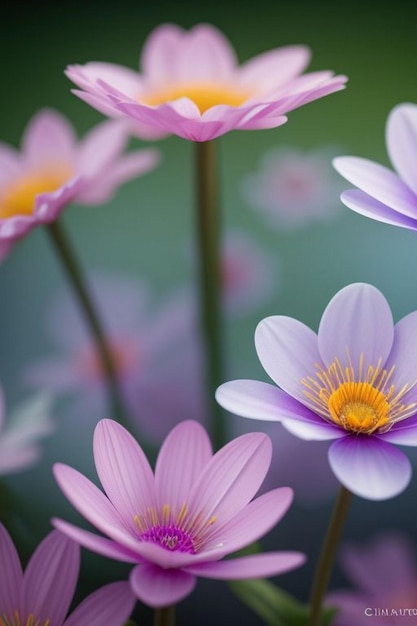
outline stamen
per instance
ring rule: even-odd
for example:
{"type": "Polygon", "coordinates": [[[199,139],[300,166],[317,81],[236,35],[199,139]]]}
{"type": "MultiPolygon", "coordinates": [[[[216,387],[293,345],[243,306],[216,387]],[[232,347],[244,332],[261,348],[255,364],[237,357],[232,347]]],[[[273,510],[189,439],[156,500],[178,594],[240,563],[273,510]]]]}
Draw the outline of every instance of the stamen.
{"type": "Polygon", "coordinates": [[[140,102],[149,106],[157,106],[167,102],[176,100],[183,97],[187,97],[196,104],[202,114],[210,108],[217,105],[226,105],[234,107],[238,107],[250,97],[250,92],[239,87],[224,84],[204,83],[186,83],[184,84],[174,85],[152,92],[147,95],[138,97],[140,102]]]}

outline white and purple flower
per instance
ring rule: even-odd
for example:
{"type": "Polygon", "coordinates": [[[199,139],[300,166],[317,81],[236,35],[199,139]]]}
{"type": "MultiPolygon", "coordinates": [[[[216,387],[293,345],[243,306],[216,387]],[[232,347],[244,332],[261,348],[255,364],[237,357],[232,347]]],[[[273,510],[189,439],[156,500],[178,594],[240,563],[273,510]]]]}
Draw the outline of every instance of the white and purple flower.
{"type": "Polygon", "coordinates": [[[195,421],[185,421],[176,426],[164,441],[158,456],[154,474],[138,442],[121,426],[110,420],[101,420],[96,427],[94,435],[94,456],[96,468],[105,494],[75,469],[61,464],[54,465],[54,474],[61,489],[76,509],[106,537],[100,536],[61,520],[54,520],[54,525],[83,546],[110,558],[135,564],[130,576],[131,587],[138,598],[151,607],[169,606],[186,597],[194,588],[197,576],[218,579],[241,579],[271,576],[288,571],[302,564],[305,556],[296,552],[275,552],[222,560],[227,555],[251,544],[271,529],[285,514],[292,500],[292,490],[286,487],[275,489],[253,500],[265,476],[271,462],[271,442],[265,434],[256,433],[244,435],[230,442],[213,455],[209,439],[203,427],[195,421]]]}
{"type": "Polygon", "coordinates": [[[317,334],[301,322],[285,316],[275,316],[264,319],[257,327],[255,338],[257,353],[266,372],[280,388],[264,382],[241,380],[227,382],[217,390],[216,399],[227,410],[240,416],[269,421],[280,421],[293,434],[307,440],[333,440],[329,450],[329,461],[334,474],[347,489],[364,498],[380,500],[396,496],[406,488],[411,478],[411,465],[406,455],[394,445],[417,446],[417,310],[394,325],[391,310],[382,293],[371,285],[359,283],[344,288],[335,295],[323,313],[317,334]]]}

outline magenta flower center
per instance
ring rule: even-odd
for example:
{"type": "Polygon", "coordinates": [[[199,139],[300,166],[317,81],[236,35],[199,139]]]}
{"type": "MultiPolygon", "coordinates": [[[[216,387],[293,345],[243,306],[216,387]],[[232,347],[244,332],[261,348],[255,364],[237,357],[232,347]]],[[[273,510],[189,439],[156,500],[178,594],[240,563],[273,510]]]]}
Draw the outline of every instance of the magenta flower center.
{"type": "Polygon", "coordinates": [[[175,84],[160,88],[138,97],[140,102],[149,106],[157,106],[167,102],[171,102],[183,97],[188,98],[196,104],[202,114],[209,109],[217,105],[225,105],[234,107],[238,107],[248,99],[250,95],[248,91],[234,85],[224,84],[218,84],[207,82],[191,82],[193,83],[175,84]]]}
{"type": "Polygon", "coordinates": [[[183,504],[176,514],[169,505],[164,505],[161,511],[149,508],[144,514],[134,516],[134,521],[139,531],[138,537],[140,541],[153,543],[167,550],[195,554],[203,548],[206,542],[212,526],[217,518],[213,516],[209,518],[202,513],[190,515],[187,505],[183,504]]]}
{"type": "Polygon", "coordinates": [[[305,391],[308,406],[328,421],[332,422],[352,433],[370,435],[376,432],[387,432],[396,422],[406,419],[416,412],[417,402],[408,403],[403,401],[405,394],[415,386],[417,381],[410,384],[404,384],[399,390],[391,382],[394,366],[388,371],[383,369],[380,362],[375,366],[364,367],[362,355],[359,361],[359,365],[356,369],[350,364],[344,368],[337,357],[326,370],[317,364],[316,377],[308,377],[302,380],[305,391]]]}
{"type": "Polygon", "coordinates": [[[40,194],[54,192],[66,182],[73,174],[71,168],[66,164],[52,164],[49,166],[26,174],[21,176],[9,184],[0,195],[0,219],[5,219],[13,217],[17,215],[32,215],[34,208],[36,196],[40,194]]]}
{"type": "Polygon", "coordinates": [[[51,622],[49,618],[45,620],[37,619],[31,613],[26,620],[21,619],[18,610],[15,610],[12,617],[5,614],[0,614],[0,626],[50,626],[51,622]]]}

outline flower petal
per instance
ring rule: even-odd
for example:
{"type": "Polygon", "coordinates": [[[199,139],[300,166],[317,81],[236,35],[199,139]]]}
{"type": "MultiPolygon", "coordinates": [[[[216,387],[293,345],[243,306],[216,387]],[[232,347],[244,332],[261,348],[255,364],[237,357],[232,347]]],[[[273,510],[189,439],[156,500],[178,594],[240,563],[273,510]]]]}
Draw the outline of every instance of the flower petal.
{"type": "Polygon", "coordinates": [[[333,160],[333,165],[338,172],[359,189],[379,202],[387,206],[396,211],[413,218],[417,216],[417,199],[415,195],[405,183],[393,172],[389,169],[370,160],[357,157],[339,157],[333,160]]]}
{"type": "Polygon", "coordinates": [[[417,311],[414,311],[403,318],[394,326],[394,340],[392,349],[385,366],[388,372],[393,368],[391,382],[398,391],[405,385],[415,385],[402,399],[401,403],[407,404],[412,401],[417,401],[417,365],[415,356],[417,352],[417,311]]]}
{"type": "Polygon", "coordinates": [[[370,196],[359,190],[354,189],[346,191],[341,194],[341,200],[347,207],[360,214],[380,222],[414,230],[417,230],[417,209],[416,212],[416,218],[413,219],[394,210],[379,202],[370,196]]]}
{"type": "Polygon", "coordinates": [[[417,195],[417,184],[414,165],[417,158],[417,105],[405,103],[396,106],[391,112],[388,118],[386,132],[386,139],[387,147],[390,159],[401,178],[410,188],[417,195]]]}
{"type": "Polygon", "coordinates": [[[80,550],[78,545],[60,532],[56,530],[48,534],[33,554],[25,570],[22,594],[22,615],[34,614],[41,623],[49,619],[52,624],[62,624],[70,606],[76,587],[80,564],[80,550]]]}
{"type": "Polygon", "coordinates": [[[165,570],[151,564],[145,564],[134,568],[130,575],[130,583],[133,591],[138,598],[147,605],[154,608],[160,608],[170,606],[182,600],[192,592],[196,583],[195,577],[189,573],[181,570],[171,569],[165,570]]]}
{"type": "Polygon", "coordinates": [[[132,591],[128,582],[122,581],[108,584],[95,591],[86,598],[73,612],[69,618],[65,621],[64,626],[102,626],[104,623],[107,626],[121,626],[127,621],[131,614],[136,603],[136,599],[132,591]]]}
{"type": "Polygon", "coordinates": [[[77,170],[80,174],[88,179],[92,178],[102,171],[113,164],[124,149],[129,137],[127,124],[122,120],[114,120],[110,119],[97,125],[83,138],[79,145],[77,159],[77,170]]]}
{"type": "Polygon", "coordinates": [[[220,561],[215,561],[198,564],[194,566],[187,567],[187,571],[197,576],[223,580],[240,580],[273,576],[287,572],[302,565],[305,561],[305,555],[297,552],[272,552],[268,553],[220,561]]]}
{"type": "Polygon", "coordinates": [[[0,552],[2,565],[0,568],[0,605],[2,614],[12,615],[20,603],[20,597],[23,578],[22,570],[18,554],[14,545],[5,527],[0,522],[0,552]]]}
{"type": "Polygon", "coordinates": [[[54,110],[44,109],[37,113],[30,122],[24,134],[22,141],[22,150],[25,160],[36,168],[44,162],[55,163],[63,162],[69,164],[73,163],[75,155],[76,138],[72,127],[66,118],[54,110]]]}
{"type": "Polygon", "coordinates": [[[340,482],[353,493],[361,497],[372,500],[382,500],[394,497],[402,492],[407,486],[411,478],[411,465],[404,453],[393,446],[379,439],[368,436],[348,436],[333,443],[329,451],[329,461],[333,471],[340,482]]]}
{"type": "Polygon", "coordinates": [[[255,342],[257,353],[262,365],[267,373],[282,389],[301,402],[305,399],[304,392],[301,380],[309,374],[314,372],[314,364],[321,361],[317,343],[317,335],[307,326],[295,319],[283,316],[273,316],[264,319],[258,325],[255,332],[255,342]]]}
{"type": "Polygon", "coordinates": [[[376,367],[378,363],[384,364],[392,347],[394,335],[394,326],[391,310],[383,294],[370,284],[356,283],[348,286],[338,292],[328,304],[324,312],[319,326],[318,337],[319,350],[325,364],[329,366],[337,356],[343,368],[352,365],[356,372],[362,357],[365,372],[368,366],[376,367]]]}
{"type": "Polygon", "coordinates": [[[381,439],[390,443],[406,446],[417,446],[417,415],[396,423],[390,430],[385,433],[374,435],[381,439]]]}
{"type": "Polygon", "coordinates": [[[129,527],[133,527],[135,516],[149,507],[156,508],[154,477],[148,461],[144,453],[132,435],[115,421],[104,419],[97,424],[94,434],[94,457],[97,470],[100,480],[109,498],[129,527]]]}
{"type": "Polygon", "coordinates": [[[205,429],[196,421],[184,421],[170,431],[160,450],[155,469],[155,483],[159,508],[167,504],[177,512],[187,500],[191,489],[212,456],[211,444],[205,429]]]}
{"type": "Polygon", "coordinates": [[[282,423],[286,430],[299,438],[310,441],[312,440],[317,441],[325,441],[342,438],[342,437],[346,436],[346,431],[339,427],[324,420],[319,423],[291,420],[283,420],[282,423]]]}
{"type": "Polygon", "coordinates": [[[272,445],[269,437],[261,433],[249,433],[233,440],[220,449],[211,459],[192,489],[188,502],[191,516],[202,514],[206,523],[211,518],[215,517],[221,522],[228,520],[245,506],[255,495],[264,479],[271,462],[272,450],[272,445]]]}
{"type": "Polygon", "coordinates": [[[250,87],[256,86],[256,91],[261,91],[261,99],[269,91],[277,88],[289,82],[296,76],[303,72],[310,60],[311,54],[310,50],[305,46],[287,46],[265,52],[256,56],[243,64],[239,70],[239,83],[246,85],[250,87]]]}

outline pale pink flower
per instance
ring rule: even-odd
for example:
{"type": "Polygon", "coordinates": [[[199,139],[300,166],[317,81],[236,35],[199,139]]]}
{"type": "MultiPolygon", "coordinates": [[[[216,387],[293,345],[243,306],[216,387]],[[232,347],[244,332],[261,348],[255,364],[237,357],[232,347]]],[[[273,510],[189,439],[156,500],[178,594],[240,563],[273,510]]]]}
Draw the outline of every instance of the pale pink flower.
{"type": "Polygon", "coordinates": [[[235,129],[246,130],[272,128],[282,125],[287,121],[286,113],[312,101],[344,88],[346,77],[333,75],[331,71],[322,71],[301,75],[310,61],[310,50],[304,46],[288,46],[265,52],[239,66],[235,51],[224,35],[211,24],[199,24],[187,32],[175,24],[162,24],[153,31],[145,42],[140,62],[141,72],[111,63],[91,62],[84,65],[70,65],[65,73],[81,89],[73,91],[82,99],[106,115],[113,117],[124,115],[141,125],[140,133],[146,125],[159,135],[174,134],[193,141],[208,141],[235,129]]]}
{"type": "Polygon", "coordinates": [[[50,416],[50,398],[44,394],[37,395],[16,408],[6,422],[3,393],[0,389],[0,476],[21,471],[30,467],[38,461],[41,455],[41,450],[38,441],[51,434],[55,428],[50,416]]]}
{"type": "Polygon", "coordinates": [[[135,564],[130,576],[130,583],[136,596],[151,607],[161,607],[173,604],[185,597],[193,590],[197,576],[218,579],[241,579],[273,576],[299,566],[304,560],[303,554],[291,552],[275,552],[242,557],[231,560],[222,560],[225,556],[258,540],[280,520],[292,501],[292,490],[285,487],[273,490],[253,500],[265,476],[271,461],[271,442],[263,433],[251,433],[233,440],[213,455],[208,437],[202,426],[193,421],[185,421],[176,426],[167,437],[159,453],[154,474],[139,444],[121,425],[110,420],[101,420],[96,427],[94,435],[94,456],[96,468],[105,494],[75,469],[61,464],[54,465],[54,473],[59,485],[74,507],[106,537],[100,536],[61,520],[54,520],[54,525],[83,546],[110,558],[135,564]]]}
{"type": "Polygon", "coordinates": [[[80,553],[79,546],[58,531],[53,531],[40,543],[23,572],[17,551],[4,526],[0,523],[0,626],[103,626],[122,626],[129,617],[135,604],[135,599],[127,582],[117,582],[106,585],[91,594],[66,618],[76,587],[80,565],[80,553]]]}
{"type": "Polygon", "coordinates": [[[151,149],[122,154],[129,138],[126,124],[120,121],[107,121],[95,127],[80,141],[76,138],[73,127],[65,117],[53,110],[45,109],[37,113],[31,120],[24,133],[20,152],[6,144],[0,144],[0,256],[4,257],[14,242],[24,236],[36,226],[53,222],[67,205],[72,202],[84,205],[99,205],[109,200],[121,184],[155,167],[159,160],[158,151],[151,149]]]}
{"type": "Polygon", "coordinates": [[[262,215],[270,226],[287,231],[303,227],[316,220],[325,220],[340,214],[338,210],[341,185],[331,166],[331,159],[334,155],[334,150],[329,148],[310,151],[303,151],[288,147],[281,147],[267,152],[260,161],[258,171],[250,174],[243,180],[242,191],[244,197],[257,213],[262,215]]]}
{"type": "Polygon", "coordinates": [[[333,591],[328,595],[327,604],[337,608],[338,612],[333,622],[334,626],[397,626],[401,623],[405,626],[414,626],[417,622],[417,553],[414,545],[401,533],[385,532],[377,535],[366,545],[348,544],[342,548],[340,562],[342,570],[351,582],[355,585],[355,589],[342,589],[333,591]]]}

